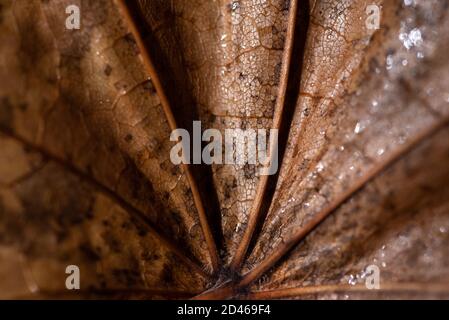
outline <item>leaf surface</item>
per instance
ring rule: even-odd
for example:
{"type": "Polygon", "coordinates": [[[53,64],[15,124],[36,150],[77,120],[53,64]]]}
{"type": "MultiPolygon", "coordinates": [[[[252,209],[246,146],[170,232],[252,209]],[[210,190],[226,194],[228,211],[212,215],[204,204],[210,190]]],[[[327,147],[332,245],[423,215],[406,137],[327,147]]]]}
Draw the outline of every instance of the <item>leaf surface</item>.
{"type": "MultiPolygon", "coordinates": [[[[448,1],[352,1],[240,0],[36,1],[4,1],[0,8],[0,79],[8,79],[0,84],[0,276],[9,280],[0,284],[0,297],[137,298],[304,298],[346,299],[351,298],[447,298],[449,291],[448,249],[449,114],[448,1]],[[181,127],[194,134],[193,121],[201,121],[202,130],[217,129],[225,136],[225,129],[279,129],[279,174],[269,177],[259,175],[260,164],[174,165],[170,160],[170,131],[181,127]],[[65,292],[66,265],[78,265],[82,271],[82,291],[73,294],[65,292]],[[65,8],[70,4],[81,6],[82,30],[65,29],[65,8]],[[369,264],[380,267],[381,290],[367,290],[364,285],[369,264]],[[377,5],[382,11],[380,30],[366,28],[369,5],[377,5]]],[[[243,144],[246,138],[241,133],[236,144],[243,144]]]]}

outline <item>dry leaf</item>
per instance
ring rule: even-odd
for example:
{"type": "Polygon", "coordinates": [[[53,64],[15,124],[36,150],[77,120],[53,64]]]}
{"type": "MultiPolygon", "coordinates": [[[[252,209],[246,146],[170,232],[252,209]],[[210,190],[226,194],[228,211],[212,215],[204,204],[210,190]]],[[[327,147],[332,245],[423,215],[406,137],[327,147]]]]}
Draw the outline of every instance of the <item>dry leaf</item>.
{"type": "Polygon", "coordinates": [[[0,7],[0,255],[0,298],[28,297],[111,298],[323,298],[330,299],[383,298],[449,298],[449,127],[449,63],[445,55],[449,47],[449,1],[433,0],[394,1],[200,0],[100,0],[2,0],[0,7]],[[203,129],[279,129],[279,173],[270,177],[259,175],[259,165],[174,165],[170,159],[170,132],[178,127],[192,131],[193,121],[200,121],[203,129]],[[81,291],[66,291],[66,266],[75,264],[81,271],[81,291]],[[69,4],[81,8],[81,30],[68,30],[65,26],[69,4]],[[380,290],[369,290],[365,285],[368,265],[380,269],[380,290]],[[380,29],[372,30],[366,25],[370,5],[381,9],[380,29]]]}

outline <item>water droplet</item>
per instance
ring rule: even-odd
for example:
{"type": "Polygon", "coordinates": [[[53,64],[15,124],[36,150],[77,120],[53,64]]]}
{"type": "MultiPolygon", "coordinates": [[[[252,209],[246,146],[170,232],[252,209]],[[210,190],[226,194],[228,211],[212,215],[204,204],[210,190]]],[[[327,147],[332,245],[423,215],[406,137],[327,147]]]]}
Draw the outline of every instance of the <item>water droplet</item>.
{"type": "Polygon", "coordinates": [[[308,174],[307,177],[308,179],[315,180],[318,176],[316,172],[312,172],[308,174]]]}
{"type": "Polygon", "coordinates": [[[402,59],[402,64],[403,66],[407,66],[408,64],[408,60],[404,59],[403,61],[402,59]]]}
{"type": "Polygon", "coordinates": [[[233,232],[238,232],[240,228],[241,223],[239,222],[238,222],[235,228],[235,231],[233,232]]]}
{"type": "Polygon", "coordinates": [[[439,229],[440,233],[446,233],[447,232],[447,228],[443,226],[442,225],[439,229]]]}
{"type": "Polygon", "coordinates": [[[379,148],[381,149],[378,149],[376,153],[377,153],[378,156],[382,156],[385,152],[385,149],[383,148],[379,148]]]}
{"type": "Polygon", "coordinates": [[[383,263],[381,264],[384,269],[386,266],[387,266],[385,262],[381,262],[383,263]]]}
{"type": "Polygon", "coordinates": [[[353,286],[357,284],[357,278],[351,274],[349,277],[348,282],[349,284],[353,286]]]}
{"type": "Polygon", "coordinates": [[[365,129],[364,124],[363,126],[361,122],[358,122],[355,127],[354,132],[354,133],[358,134],[362,132],[365,129]]]}
{"type": "Polygon", "coordinates": [[[368,275],[367,271],[365,268],[360,275],[360,278],[363,279],[368,275]]]}
{"type": "Polygon", "coordinates": [[[405,33],[407,32],[400,33],[399,38],[402,42],[405,48],[408,50],[416,46],[420,46],[423,42],[421,31],[417,28],[414,28],[414,29],[409,32],[411,33],[405,33]]]}

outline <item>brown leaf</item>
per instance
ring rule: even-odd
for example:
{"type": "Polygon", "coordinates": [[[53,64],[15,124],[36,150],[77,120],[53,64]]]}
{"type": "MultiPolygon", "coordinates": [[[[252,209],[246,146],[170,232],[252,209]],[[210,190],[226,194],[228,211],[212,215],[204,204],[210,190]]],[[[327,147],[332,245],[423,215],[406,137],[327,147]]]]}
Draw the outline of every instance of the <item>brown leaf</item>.
{"type": "Polygon", "coordinates": [[[447,61],[449,1],[425,1],[243,0],[211,1],[183,0],[93,1],[89,0],[5,1],[0,5],[0,127],[0,277],[8,280],[0,284],[0,297],[53,298],[197,298],[447,298],[449,293],[449,219],[448,212],[449,150],[449,65],[447,61]],[[224,135],[225,129],[279,129],[279,174],[272,176],[259,175],[260,164],[174,165],[170,160],[170,132],[179,127],[193,133],[193,121],[201,121],[202,129],[216,128],[224,135]],[[71,293],[65,289],[65,267],[76,264],[82,270],[81,291],[71,293]],[[81,30],[65,29],[66,7],[73,3],[81,7],[81,30]],[[367,6],[376,4],[382,11],[380,30],[371,30],[366,27],[367,6]],[[369,264],[380,267],[380,290],[368,290],[364,285],[369,264]]]}

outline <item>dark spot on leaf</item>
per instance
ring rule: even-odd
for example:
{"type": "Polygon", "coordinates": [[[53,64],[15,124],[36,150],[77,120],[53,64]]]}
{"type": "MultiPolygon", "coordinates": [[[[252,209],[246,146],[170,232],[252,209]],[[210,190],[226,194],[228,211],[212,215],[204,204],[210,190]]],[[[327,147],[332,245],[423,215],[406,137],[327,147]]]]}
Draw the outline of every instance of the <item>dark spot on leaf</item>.
{"type": "Polygon", "coordinates": [[[104,70],[104,72],[106,76],[110,76],[112,72],[112,67],[108,64],[107,64],[104,70]]]}
{"type": "Polygon", "coordinates": [[[255,178],[255,165],[253,164],[247,164],[249,163],[245,164],[243,168],[244,172],[244,175],[246,179],[251,180],[255,178]]]}
{"type": "Polygon", "coordinates": [[[125,137],[125,141],[129,143],[130,142],[133,140],[133,136],[131,134],[127,134],[125,137]]]}

